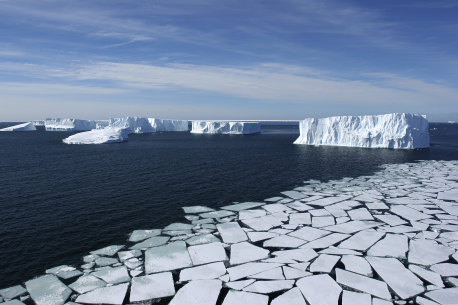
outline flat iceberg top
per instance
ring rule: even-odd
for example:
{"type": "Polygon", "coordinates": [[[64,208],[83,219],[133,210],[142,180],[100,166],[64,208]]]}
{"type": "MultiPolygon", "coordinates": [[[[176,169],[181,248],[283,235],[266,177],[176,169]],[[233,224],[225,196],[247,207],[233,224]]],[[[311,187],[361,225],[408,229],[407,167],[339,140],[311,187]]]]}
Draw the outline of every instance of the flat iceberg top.
{"type": "Polygon", "coordinates": [[[208,134],[253,134],[261,132],[261,124],[258,122],[252,122],[230,121],[192,121],[192,126],[191,133],[208,134]]]}
{"type": "Polygon", "coordinates": [[[294,144],[320,145],[341,146],[375,148],[411,149],[420,148],[425,148],[429,147],[429,137],[428,122],[424,116],[415,114],[399,113],[392,114],[357,116],[340,116],[324,118],[307,118],[299,123],[300,131],[300,135],[294,144]]]}
{"type": "Polygon", "coordinates": [[[109,127],[124,128],[129,129],[133,133],[147,133],[165,131],[174,131],[185,132],[189,130],[188,121],[186,120],[160,119],[155,118],[137,117],[127,117],[125,118],[111,118],[109,122],[109,127]]]}
{"type": "Polygon", "coordinates": [[[108,125],[108,121],[102,120],[88,120],[69,118],[47,118],[44,122],[44,124],[46,131],[88,131],[94,129],[98,129],[106,127],[108,125]]]}
{"type": "Polygon", "coordinates": [[[184,208],[186,223],[180,221],[161,228],[147,228],[133,231],[125,245],[110,245],[91,251],[83,259],[84,264],[79,267],[63,265],[47,269],[48,274],[16,286],[0,289],[0,303],[6,305],[25,305],[18,300],[32,299],[37,305],[94,304],[119,305],[137,303],[183,305],[215,305],[219,304],[268,305],[295,304],[299,305],[348,304],[457,304],[458,243],[458,198],[457,193],[458,161],[420,161],[416,163],[388,164],[370,176],[347,178],[327,182],[305,181],[303,186],[282,192],[278,196],[259,202],[234,203],[215,209],[202,206],[189,206],[184,208]],[[381,202],[386,206],[374,205],[374,201],[381,202]]]}
{"type": "Polygon", "coordinates": [[[36,131],[36,129],[32,122],[26,122],[28,123],[24,123],[12,126],[6,128],[0,129],[0,131],[36,131]]]}
{"type": "Polygon", "coordinates": [[[63,140],[64,143],[69,144],[99,144],[116,143],[123,142],[128,140],[128,132],[126,129],[116,128],[105,128],[103,129],[96,129],[89,131],[78,133],[67,138],[63,140]]]}

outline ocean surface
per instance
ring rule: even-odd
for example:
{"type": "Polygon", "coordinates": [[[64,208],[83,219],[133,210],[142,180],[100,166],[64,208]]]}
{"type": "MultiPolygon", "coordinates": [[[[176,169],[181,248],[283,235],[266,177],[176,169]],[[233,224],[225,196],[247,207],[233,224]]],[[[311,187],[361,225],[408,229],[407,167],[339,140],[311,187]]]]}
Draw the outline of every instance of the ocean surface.
{"type": "MultiPolygon", "coordinates": [[[[297,137],[297,127],[285,126],[263,126],[263,133],[256,135],[200,135],[184,133],[131,134],[127,143],[104,145],[65,145],[61,141],[73,133],[67,132],[1,132],[0,138],[0,288],[18,284],[43,273],[45,269],[63,264],[82,265],[81,258],[90,251],[112,244],[124,244],[130,231],[137,229],[161,228],[170,223],[183,220],[182,205],[200,205],[217,207],[234,202],[263,200],[301,185],[302,181],[310,179],[326,180],[372,174],[381,164],[411,162],[417,160],[458,160],[458,124],[438,124],[430,123],[431,148],[422,150],[401,150],[303,146],[291,144],[297,137]]],[[[14,124],[0,123],[0,128],[14,124]]]]}

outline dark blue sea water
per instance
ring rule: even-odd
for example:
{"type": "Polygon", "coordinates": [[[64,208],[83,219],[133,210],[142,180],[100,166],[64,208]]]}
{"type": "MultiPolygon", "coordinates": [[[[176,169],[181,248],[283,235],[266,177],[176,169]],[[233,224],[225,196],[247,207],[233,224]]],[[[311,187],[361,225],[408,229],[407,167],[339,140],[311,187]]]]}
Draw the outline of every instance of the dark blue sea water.
{"type": "Polygon", "coordinates": [[[236,201],[255,201],[278,195],[280,191],[290,190],[308,179],[328,180],[371,174],[380,164],[409,162],[422,159],[458,160],[458,124],[431,124],[431,149],[410,151],[382,149],[367,149],[336,147],[312,147],[291,144],[297,136],[297,128],[285,126],[263,126],[263,134],[242,136],[214,135],[198,135],[186,133],[164,133],[131,135],[127,143],[107,145],[64,145],[61,140],[72,133],[66,132],[0,132],[0,288],[20,283],[42,273],[47,268],[63,264],[80,265],[82,256],[95,249],[112,244],[123,244],[129,232],[135,229],[160,228],[171,222],[181,220],[183,215],[180,207],[184,205],[202,205],[217,207],[236,201]]]}

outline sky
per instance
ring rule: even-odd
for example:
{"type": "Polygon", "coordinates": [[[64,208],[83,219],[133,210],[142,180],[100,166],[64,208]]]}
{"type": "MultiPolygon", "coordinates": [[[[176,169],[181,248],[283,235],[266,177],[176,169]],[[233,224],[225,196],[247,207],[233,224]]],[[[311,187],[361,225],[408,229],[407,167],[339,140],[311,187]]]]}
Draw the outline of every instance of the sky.
{"type": "Polygon", "coordinates": [[[96,119],[129,116],[184,119],[292,120],[337,115],[355,115],[406,112],[426,114],[430,121],[458,121],[458,0],[353,1],[333,0],[191,0],[0,0],[0,121],[23,121],[53,117],[96,119]]]}

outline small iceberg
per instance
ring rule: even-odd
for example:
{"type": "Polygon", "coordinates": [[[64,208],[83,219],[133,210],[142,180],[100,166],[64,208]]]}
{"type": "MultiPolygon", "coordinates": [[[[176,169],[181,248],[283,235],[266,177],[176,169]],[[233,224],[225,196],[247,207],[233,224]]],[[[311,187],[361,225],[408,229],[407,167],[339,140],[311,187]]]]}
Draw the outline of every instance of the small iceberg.
{"type": "Polygon", "coordinates": [[[28,122],[26,123],[20,124],[12,126],[6,128],[0,129],[0,131],[36,131],[36,129],[32,122],[28,122]]]}
{"type": "Polygon", "coordinates": [[[128,130],[119,128],[106,128],[102,129],[96,129],[89,131],[78,133],[68,137],[68,138],[63,139],[63,142],[67,144],[103,144],[124,142],[128,140],[128,130]]]}
{"type": "Polygon", "coordinates": [[[341,146],[354,147],[377,148],[408,149],[423,148],[428,148],[430,143],[427,119],[422,115],[402,113],[392,113],[394,114],[357,116],[340,116],[324,118],[307,118],[299,123],[300,131],[300,135],[294,144],[318,145],[341,146]]]}
{"type": "Polygon", "coordinates": [[[250,122],[228,121],[192,121],[192,128],[191,133],[204,134],[255,134],[261,132],[261,124],[258,122],[250,122]]]}

